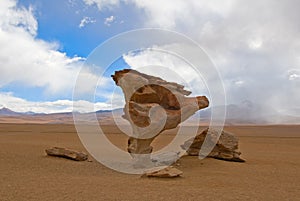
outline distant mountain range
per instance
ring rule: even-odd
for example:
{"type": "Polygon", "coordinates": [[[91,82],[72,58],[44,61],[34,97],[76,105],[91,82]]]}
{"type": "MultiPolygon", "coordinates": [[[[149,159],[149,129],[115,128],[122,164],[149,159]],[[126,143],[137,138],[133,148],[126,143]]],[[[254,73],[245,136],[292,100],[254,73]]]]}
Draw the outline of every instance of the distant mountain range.
{"type": "MultiPolygon", "coordinates": [[[[300,117],[295,115],[281,115],[275,112],[262,112],[263,108],[253,104],[249,101],[245,101],[238,105],[232,104],[226,106],[226,118],[225,123],[228,125],[238,125],[245,124],[249,125],[262,124],[300,124],[300,117]]],[[[26,112],[24,113],[16,112],[8,108],[2,108],[0,111],[0,123],[27,123],[50,124],[73,124],[73,112],[56,113],[46,114],[42,113],[26,112]]],[[[84,122],[90,122],[95,121],[95,114],[100,124],[112,124],[116,121],[123,121],[122,117],[123,113],[123,108],[112,110],[101,110],[91,113],[77,114],[80,120],[84,122]]],[[[210,122],[212,111],[217,115],[216,119],[218,119],[218,114],[222,114],[225,106],[215,106],[200,111],[200,123],[206,123],[210,122]]],[[[189,122],[196,125],[198,121],[197,115],[191,117],[189,122]]]]}
{"type": "Polygon", "coordinates": [[[0,116],[18,116],[24,114],[22,113],[15,112],[9,109],[4,107],[5,108],[0,109],[0,116]]]}
{"type": "MultiPolygon", "coordinates": [[[[43,113],[25,112],[24,113],[20,112],[16,112],[8,108],[3,107],[5,108],[0,109],[0,123],[26,123],[49,124],[73,124],[74,120],[73,119],[73,112],[53,113],[47,114],[43,113]]],[[[109,110],[100,110],[95,112],[89,113],[77,114],[80,118],[81,119],[86,122],[90,122],[94,121],[94,114],[96,114],[97,118],[100,122],[105,124],[109,124],[113,123],[113,113],[115,117],[117,113],[120,118],[123,112],[123,109],[117,109],[113,111],[109,110]]]]}

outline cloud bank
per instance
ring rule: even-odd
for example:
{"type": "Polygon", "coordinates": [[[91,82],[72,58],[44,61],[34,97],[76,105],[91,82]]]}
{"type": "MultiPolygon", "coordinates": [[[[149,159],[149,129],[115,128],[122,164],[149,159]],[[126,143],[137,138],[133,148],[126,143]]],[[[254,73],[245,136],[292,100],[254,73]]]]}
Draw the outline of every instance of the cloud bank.
{"type": "Polygon", "coordinates": [[[0,93],[0,98],[1,102],[0,105],[0,109],[3,107],[9,108],[17,112],[28,112],[28,111],[36,113],[55,113],[68,112],[73,111],[73,104],[77,105],[76,106],[76,111],[79,112],[85,113],[86,112],[93,112],[99,110],[111,110],[111,106],[109,103],[101,102],[94,103],[87,101],[83,100],[79,100],[74,102],[70,100],[42,101],[38,102],[28,101],[24,99],[12,96],[14,95],[10,93],[0,93]]]}
{"type": "MultiPolygon", "coordinates": [[[[104,9],[106,5],[111,8],[124,3],[144,12],[139,18],[144,22],[144,27],[156,27],[173,30],[187,35],[197,42],[209,55],[221,73],[226,88],[228,104],[233,103],[238,104],[246,100],[262,106],[265,110],[260,112],[271,113],[279,113],[283,115],[295,115],[294,111],[299,111],[300,105],[300,83],[299,79],[300,63],[300,28],[299,23],[300,15],[298,11],[299,1],[295,0],[278,1],[268,0],[256,0],[246,4],[242,1],[232,0],[219,1],[215,0],[204,1],[192,0],[188,1],[174,0],[159,1],[135,0],[123,0],[106,2],[99,0],[89,0],[98,6],[99,10],[104,9]]],[[[133,68],[144,65],[145,61],[153,62],[157,65],[165,65],[172,66],[179,75],[186,72],[184,68],[177,67],[172,59],[145,51],[136,55],[126,55],[125,59],[133,68]]]]}

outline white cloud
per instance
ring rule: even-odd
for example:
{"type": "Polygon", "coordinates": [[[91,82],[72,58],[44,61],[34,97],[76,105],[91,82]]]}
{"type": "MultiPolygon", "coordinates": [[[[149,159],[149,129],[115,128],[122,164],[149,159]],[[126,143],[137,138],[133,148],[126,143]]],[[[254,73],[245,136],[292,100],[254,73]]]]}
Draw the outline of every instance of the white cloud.
{"type": "Polygon", "coordinates": [[[261,48],[263,44],[263,41],[261,39],[257,38],[249,40],[249,43],[248,41],[249,48],[254,49],[254,50],[257,49],[261,48]]]}
{"type": "Polygon", "coordinates": [[[104,24],[107,26],[111,26],[111,24],[115,21],[116,17],[112,15],[111,16],[104,19],[104,24]]]}
{"type": "Polygon", "coordinates": [[[298,74],[294,74],[296,73],[292,74],[289,76],[289,80],[295,80],[300,78],[300,75],[298,74]]]}
{"type": "Polygon", "coordinates": [[[190,27],[198,24],[204,21],[207,21],[208,19],[206,15],[215,15],[212,17],[217,18],[225,16],[231,11],[233,3],[237,0],[227,0],[223,1],[213,0],[206,1],[192,0],[187,1],[177,0],[168,0],[164,1],[156,0],[151,1],[145,0],[133,0],[128,2],[134,3],[137,8],[141,9],[145,12],[146,16],[145,25],[153,27],[161,27],[171,29],[177,28],[181,26],[190,27]],[[205,17],[200,19],[199,16],[205,17]]]}
{"type": "Polygon", "coordinates": [[[96,20],[90,17],[84,17],[81,21],[78,27],[81,28],[85,27],[87,24],[91,24],[96,23],[96,20]]]}
{"type": "Polygon", "coordinates": [[[28,101],[24,99],[17,97],[16,97],[11,93],[0,93],[0,101],[1,99],[0,105],[1,107],[5,107],[17,112],[27,112],[29,111],[37,113],[51,113],[72,112],[73,110],[73,104],[76,105],[76,111],[79,112],[91,112],[99,110],[111,110],[112,108],[111,104],[110,103],[102,102],[98,102],[94,103],[87,101],[82,100],[74,101],[74,102],[70,100],[60,100],[52,101],[38,102],[28,101]]]}
{"type": "Polygon", "coordinates": [[[123,57],[126,63],[132,68],[144,73],[160,77],[168,81],[172,82],[176,82],[183,85],[188,89],[192,91],[194,95],[200,95],[207,94],[205,83],[189,63],[188,63],[180,57],[176,56],[171,52],[177,52],[183,49],[191,54],[194,52],[194,48],[188,46],[183,44],[169,44],[171,45],[162,46],[160,47],[156,46],[137,53],[132,53],[124,54],[123,57]]]}
{"type": "Polygon", "coordinates": [[[114,6],[118,6],[120,2],[120,0],[83,0],[86,4],[90,6],[92,5],[96,5],[100,11],[105,8],[113,8],[114,6]]]}
{"type": "Polygon", "coordinates": [[[29,9],[21,8],[16,9],[16,1],[14,0],[4,0],[0,2],[0,22],[1,30],[8,32],[17,32],[24,31],[32,35],[33,36],[35,36],[37,31],[37,22],[33,14],[33,10],[30,6],[29,9]]]}
{"type": "Polygon", "coordinates": [[[288,79],[291,81],[300,81],[300,69],[292,69],[288,70],[288,79]]]}
{"type": "Polygon", "coordinates": [[[240,80],[238,80],[234,82],[234,84],[240,86],[244,84],[244,81],[240,80]]]}
{"type": "Polygon", "coordinates": [[[16,1],[10,0],[1,0],[0,5],[0,80],[0,88],[10,84],[18,83],[23,85],[23,87],[40,87],[45,88],[45,93],[50,94],[63,94],[72,91],[78,73],[84,59],[78,56],[70,57],[65,54],[65,53],[58,51],[59,45],[60,44],[47,42],[36,38],[38,26],[32,9],[20,8],[16,7],[16,1]]]}
{"type": "Polygon", "coordinates": [[[163,0],[165,1],[157,0],[98,0],[82,0],[88,5],[96,5],[101,12],[105,8],[113,9],[114,8],[122,3],[130,4],[137,8],[141,10],[145,13],[144,20],[146,26],[151,26],[169,28],[173,28],[178,26],[178,24],[186,24],[190,25],[199,21],[195,16],[202,12],[209,13],[211,12],[217,15],[225,16],[232,10],[232,6],[237,0],[227,0],[223,1],[213,0],[206,1],[192,0],[187,1],[177,0],[163,0]]]}

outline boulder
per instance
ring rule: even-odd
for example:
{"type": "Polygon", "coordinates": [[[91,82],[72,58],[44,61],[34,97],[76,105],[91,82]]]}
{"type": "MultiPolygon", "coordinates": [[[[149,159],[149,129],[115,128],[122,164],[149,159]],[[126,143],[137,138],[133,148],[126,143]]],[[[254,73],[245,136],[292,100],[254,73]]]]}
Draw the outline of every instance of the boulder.
{"type": "Polygon", "coordinates": [[[207,128],[199,133],[200,134],[197,134],[195,138],[192,138],[187,141],[182,145],[181,146],[185,151],[186,149],[187,154],[191,156],[199,156],[199,153],[203,143],[207,137],[208,143],[214,143],[215,145],[211,152],[206,156],[208,157],[215,158],[217,159],[229,161],[240,162],[245,162],[245,160],[241,158],[240,157],[241,152],[238,151],[238,139],[235,135],[225,131],[224,132],[223,130],[218,140],[218,133],[216,130],[207,128]]]}

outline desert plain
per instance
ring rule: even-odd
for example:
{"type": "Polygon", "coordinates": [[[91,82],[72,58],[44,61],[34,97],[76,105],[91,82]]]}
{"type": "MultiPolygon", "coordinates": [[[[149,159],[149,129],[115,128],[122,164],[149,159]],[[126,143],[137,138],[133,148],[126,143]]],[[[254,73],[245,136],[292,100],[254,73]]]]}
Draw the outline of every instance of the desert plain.
{"type": "MultiPolygon", "coordinates": [[[[71,124],[47,124],[1,123],[0,128],[0,201],[43,200],[118,200],[122,201],[141,200],[150,201],[163,200],[183,200],[187,201],[198,200],[286,200],[296,201],[300,199],[300,125],[236,126],[226,126],[224,129],[235,134],[239,137],[239,146],[246,163],[238,163],[206,158],[200,161],[197,157],[183,156],[175,166],[184,172],[181,178],[142,178],[138,175],[131,175],[117,172],[106,167],[91,157],[91,161],[78,162],[60,158],[46,156],[45,149],[55,146],[64,147],[81,151],[86,151],[78,137],[75,127],[71,124]]],[[[127,138],[115,125],[105,125],[103,130],[110,141],[121,149],[126,149],[127,138]]],[[[171,130],[160,135],[154,142],[154,149],[158,150],[170,143],[176,134],[176,130],[171,130]]]]}

